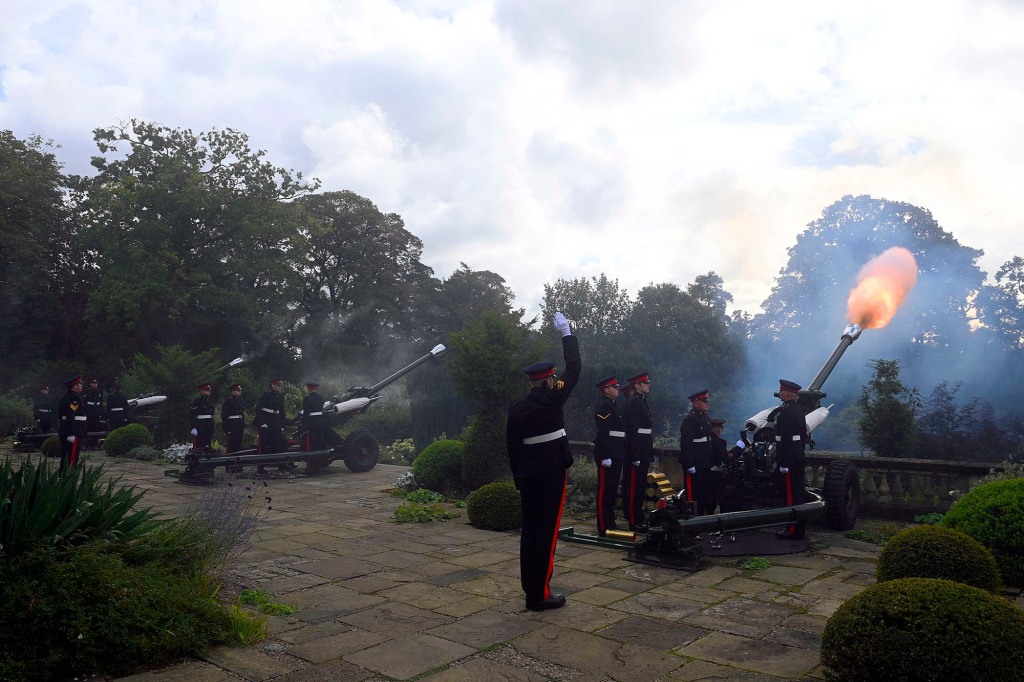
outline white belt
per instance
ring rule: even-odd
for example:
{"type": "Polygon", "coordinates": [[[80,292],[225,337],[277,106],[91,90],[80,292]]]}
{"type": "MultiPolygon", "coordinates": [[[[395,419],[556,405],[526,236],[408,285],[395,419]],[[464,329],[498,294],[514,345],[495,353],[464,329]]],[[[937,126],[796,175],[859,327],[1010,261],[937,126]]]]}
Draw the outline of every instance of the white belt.
{"type": "Polygon", "coordinates": [[[243,417],[240,415],[232,415],[228,416],[228,419],[240,419],[243,417]]]}
{"type": "Polygon", "coordinates": [[[37,411],[41,413],[48,413],[52,410],[48,409],[38,409],[37,411]]]}
{"type": "Polygon", "coordinates": [[[624,438],[625,436],[625,432],[621,431],[609,431],[608,434],[609,436],[614,437],[624,438]]]}
{"type": "Polygon", "coordinates": [[[323,414],[323,412],[312,412],[307,416],[322,416],[323,414]]]}
{"type": "MultiPolygon", "coordinates": [[[[798,441],[802,440],[800,435],[795,435],[791,437],[792,442],[793,441],[798,441]]],[[[777,435],[774,440],[781,442],[782,441],[782,437],[777,435]]]]}
{"type": "Polygon", "coordinates": [[[94,402],[91,401],[87,402],[87,405],[92,406],[99,405],[102,403],[98,402],[94,402]]]}
{"type": "Polygon", "coordinates": [[[693,444],[694,443],[699,443],[706,442],[708,441],[708,437],[701,437],[703,438],[696,439],[692,439],[693,444]]]}
{"type": "Polygon", "coordinates": [[[116,411],[122,411],[125,409],[120,407],[118,408],[109,408],[109,409],[111,412],[116,411]]]}
{"type": "Polygon", "coordinates": [[[566,436],[566,433],[564,429],[559,429],[558,431],[536,436],[525,438],[523,440],[523,444],[527,445],[548,442],[566,436]]]}
{"type": "Polygon", "coordinates": [[[262,411],[272,414],[277,414],[278,412],[279,411],[273,409],[267,408],[262,408],[261,407],[262,411]]]}
{"type": "Polygon", "coordinates": [[[648,435],[652,434],[652,429],[648,428],[638,428],[637,430],[637,434],[644,434],[648,435]]]}
{"type": "Polygon", "coordinates": [[[199,419],[212,419],[214,415],[209,415],[203,414],[205,415],[197,415],[196,418],[199,419]]]}
{"type": "Polygon", "coordinates": [[[87,417],[85,416],[75,416],[74,419],[76,421],[87,421],[87,417]]]}

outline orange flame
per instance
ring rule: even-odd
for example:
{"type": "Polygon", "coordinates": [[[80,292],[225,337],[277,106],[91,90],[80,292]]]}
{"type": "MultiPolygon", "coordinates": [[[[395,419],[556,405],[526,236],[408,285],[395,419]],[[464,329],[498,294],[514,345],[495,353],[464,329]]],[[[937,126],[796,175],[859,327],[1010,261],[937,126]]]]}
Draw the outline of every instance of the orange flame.
{"type": "Polygon", "coordinates": [[[863,266],[858,276],[858,285],[850,293],[848,300],[848,320],[865,328],[883,328],[889,323],[915,283],[917,276],[917,265],[913,254],[904,247],[891,247],[863,266]]]}

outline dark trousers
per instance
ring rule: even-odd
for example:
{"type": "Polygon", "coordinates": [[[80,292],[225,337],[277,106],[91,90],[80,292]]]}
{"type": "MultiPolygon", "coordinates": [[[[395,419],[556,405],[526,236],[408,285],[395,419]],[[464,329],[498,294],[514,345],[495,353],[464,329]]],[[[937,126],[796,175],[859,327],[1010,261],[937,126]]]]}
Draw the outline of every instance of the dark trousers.
{"type": "Polygon", "coordinates": [[[211,449],[213,430],[212,420],[207,420],[210,421],[209,426],[203,423],[196,427],[197,433],[193,438],[193,450],[200,450],[205,453],[209,453],[211,449]]]}
{"type": "Polygon", "coordinates": [[[287,451],[288,445],[281,428],[272,426],[259,429],[258,444],[258,453],[278,453],[287,451]]]}
{"type": "Polygon", "coordinates": [[[61,451],[60,471],[64,472],[70,467],[76,466],[78,462],[78,458],[82,443],[82,437],[76,437],[74,443],[67,442],[67,435],[60,435],[61,451]]]}
{"type": "Polygon", "coordinates": [[[714,514],[717,506],[717,472],[704,468],[697,468],[695,474],[691,475],[687,474],[687,478],[691,480],[693,500],[695,504],[696,515],[714,514]]]}
{"type": "Polygon", "coordinates": [[[551,597],[549,584],[552,573],[559,526],[564,505],[567,477],[565,469],[559,469],[551,472],[517,479],[516,483],[520,493],[522,506],[522,529],[520,551],[520,563],[521,583],[527,602],[538,602],[551,597]]]}
{"type": "Polygon", "coordinates": [[[611,467],[604,467],[598,460],[597,465],[598,479],[597,502],[597,525],[599,533],[603,534],[609,528],[616,529],[615,516],[615,503],[619,485],[622,474],[623,464],[622,460],[612,460],[611,467]]]}
{"type": "Polygon", "coordinates": [[[232,453],[241,450],[242,439],[244,428],[233,428],[225,431],[226,453],[232,453]]]}
{"type": "Polygon", "coordinates": [[[624,463],[623,468],[622,493],[624,514],[629,525],[634,526],[644,524],[644,516],[642,506],[646,498],[647,480],[650,463],[642,461],[637,467],[628,462],[624,463]]]}
{"type": "Polygon", "coordinates": [[[304,449],[309,452],[326,449],[324,433],[324,428],[319,425],[311,425],[307,427],[306,433],[302,440],[304,449]]]}
{"type": "MultiPolygon", "coordinates": [[[[784,502],[787,507],[800,504],[807,500],[805,477],[805,462],[799,462],[788,467],[788,473],[783,475],[784,502]]],[[[796,539],[801,539],[805,537],[806,521],[800,520],[787,526],[786,533],[796,539]]]]}

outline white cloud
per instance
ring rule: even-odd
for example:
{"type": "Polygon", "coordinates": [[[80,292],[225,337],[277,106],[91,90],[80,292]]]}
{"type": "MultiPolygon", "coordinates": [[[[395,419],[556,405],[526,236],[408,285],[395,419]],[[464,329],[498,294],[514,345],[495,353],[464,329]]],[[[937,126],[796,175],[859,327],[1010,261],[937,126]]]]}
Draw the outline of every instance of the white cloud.
{"type": "Polygon", "coordinates": [[[272,162],[322,179],[324,190],[352,189],[405,219],[407,227],[425,242],[424,259],[444,278],[462,262],[503,275],[518,295],[518,304],[536,310],[545,281],[607,273],[633,292],[652,281],[685,284],[710,269],[721,274],[738,307],[753,311],[766,295],[798,232],[844,194],[868,193],[925,207],[964,244],[987,250],[982,265],[990,273],[1019,250],[1015,236],[1022,217],[1014,197],[1023,179],[1024,140],[1016,132],[1024,107],[1024,6],[1009,0],[890,3],[868,2],[842,7],[820,2],[588,2],[379,0],[298,2],[182,0],[172,4],[98,0],[14,1],[0,29],[0,125],[23,137],[36,132],[63,145],[70,171],[87,172],[92,130],[132,117],[200,131],[231,126],[247,133],[272,162]]]}

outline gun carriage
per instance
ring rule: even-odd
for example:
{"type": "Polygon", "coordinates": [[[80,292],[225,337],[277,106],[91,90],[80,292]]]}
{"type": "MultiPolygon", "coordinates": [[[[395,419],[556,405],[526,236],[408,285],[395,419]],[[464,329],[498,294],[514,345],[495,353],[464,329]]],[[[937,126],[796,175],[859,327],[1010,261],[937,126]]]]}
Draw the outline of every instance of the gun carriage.
{"type": "MultiPolygon", "coordinates": [[[[128,400],[128,413],[126,424],[138,423],[152,430],[158,418],[151,412],[152,408],[166,400],[166,396],[151,394],[147,394],[128,400]]],[[[49,438],[58,436],[57,431],[47,432],[42,432],[35,426],[18,428],[12,447],[14,451],[23,452],[30,452],[41,448],[44,441],[49,438]]],[[[101,430],[89,432],[88,437],[98,440],[104,438],[108,433],[105,416],[99,422],[105,427],[101,430]]]]}

